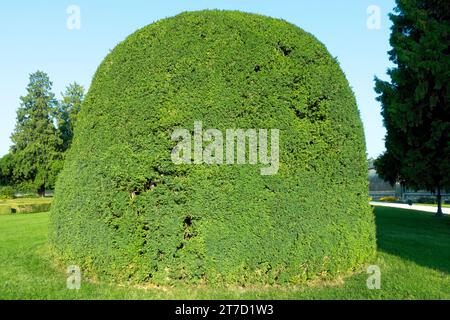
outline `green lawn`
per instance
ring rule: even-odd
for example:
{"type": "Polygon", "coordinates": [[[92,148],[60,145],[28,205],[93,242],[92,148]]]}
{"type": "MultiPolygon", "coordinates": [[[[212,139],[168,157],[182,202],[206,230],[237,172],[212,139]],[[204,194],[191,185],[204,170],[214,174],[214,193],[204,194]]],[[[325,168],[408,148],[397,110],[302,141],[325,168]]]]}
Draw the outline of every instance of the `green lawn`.
{"type": "Polygon", "coordinates": [[[372,263],[380,266],[382,274],[382,290],[368,290],[366,286],[367,275],[364,270],[360,273],[333,283],[326,283],[297,287],[255,287],[249,288],[227,287],[187,287],[139,288],[83,281],[80,291],[66,290],[66,276],[63,270],[56,269],[48,257],[48,252],[46,248],[48,223],[49,217],[47,213],[24,215],[16,215],[0,216],[0,299],[450,299],[450,217],[436,218],[430,214],[382,207],[376,209],[378,236],[378,258],[372,263]]]}

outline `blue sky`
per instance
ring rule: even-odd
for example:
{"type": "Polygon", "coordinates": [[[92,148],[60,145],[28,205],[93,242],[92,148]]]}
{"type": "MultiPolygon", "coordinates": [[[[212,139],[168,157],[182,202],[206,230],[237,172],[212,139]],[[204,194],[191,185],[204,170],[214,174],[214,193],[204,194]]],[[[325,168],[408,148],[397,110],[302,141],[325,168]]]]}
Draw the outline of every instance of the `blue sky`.
{"type": "Polygon", "coordinates": [[[376,95],[373,90],[373,79],[376,75],[386,80],[386,70],[390,65],[388,58],[390,25],[387,15],[395,6],[394,0],[348,0],[344,1],[326,0],[148,0],[109,1],[103,0],[89,1],[79,0],[65,1],[47,0],[35,1],[13,0],[0,2],[0,111],[0,156],[6,154],[11,144],[10,137],[15,125],[16,110],[19,105],[19,97],[25,94],[29,74],[37,70],[47,71],[54,85],[53,90],[59,98],[66,85],[75,81],[88,88],[96,68],[111,49],[135,30],[155,21],[185,11],[205,9],[232,9],[257,13],[284,19],[315,35],[339,61],[356,95],[366,133],[367,149],[369,156],[375,157],[384,151],[384,138],[385,132],[380,114],[380,105],[375,100],[376,95]],[[66,11],[70,5],[77,5],[81,10],[81,28],[77,30],[68,30],[67,25],[68,15],[66,11]],[[369,17],[367,10],[370,5],[378,6],[381,11],[381,29],[369,29],[366,24],[369,17]]]}

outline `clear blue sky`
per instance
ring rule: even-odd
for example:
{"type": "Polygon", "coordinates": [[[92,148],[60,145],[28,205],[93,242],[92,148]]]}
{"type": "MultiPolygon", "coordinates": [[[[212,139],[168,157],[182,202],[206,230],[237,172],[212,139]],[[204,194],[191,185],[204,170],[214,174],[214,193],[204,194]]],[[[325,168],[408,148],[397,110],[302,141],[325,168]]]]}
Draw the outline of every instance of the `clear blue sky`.
{"type": "Polygon", "coordinates": [[[384,138],[385,132],[380,114],[380,105],[375,100],[375,94],[373,90],[373,79],[375,75],[385,79],[385,72],[390,64],[388,59],[390,23],[387,16],[395,6],[394,0],[347,0],[343,1],[327,0],[132,0],[125,1],[85,0],[62,1],[50,0],[34,1],[14,0],[0,2],[0,39],[1,43],[0,58],[0,156],[7,153],[10,145],[10,137],[15,125],[16,110],[19,105],[19,97],[25,94],[29,74],[39,69],[48,73],[54,85],[53,90],[59,98],[66,85],[75,81],[88,88],[96,68],[111,49],[128,35],[140,28],[159,19],[175,15],[180,12],[204,9],[233,9],[262,14],[287,20],[313,34],[326,45],[331,54],[337,57],[356,95],[365,128],[368,154],[374,158],[384,151],[384,138]],[[66,11],[70,5],[77,5],[81,10],[81,30],[68,30],[67,25],[68,15],[66,11]],[[368,29],[367,24],[368,17],[367,8],[371,5],[377,5],[381,10],[381,29],[368,29]]]}

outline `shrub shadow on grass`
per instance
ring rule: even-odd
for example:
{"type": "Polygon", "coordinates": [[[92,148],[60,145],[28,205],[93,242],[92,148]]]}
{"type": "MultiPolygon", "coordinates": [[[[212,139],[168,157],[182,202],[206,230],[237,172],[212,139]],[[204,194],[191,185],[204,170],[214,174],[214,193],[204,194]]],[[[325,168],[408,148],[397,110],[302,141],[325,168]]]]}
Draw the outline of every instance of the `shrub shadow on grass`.
{"type": "Polygon", "coordinates": [[[420,265],[450,274],[450,216],[446,216],[442,218],[438,218],[429,213],[399,209],[379,207],[375,208],[377,232],[377,240],[378,250],[386,252],[414,262],[420,265]]]}

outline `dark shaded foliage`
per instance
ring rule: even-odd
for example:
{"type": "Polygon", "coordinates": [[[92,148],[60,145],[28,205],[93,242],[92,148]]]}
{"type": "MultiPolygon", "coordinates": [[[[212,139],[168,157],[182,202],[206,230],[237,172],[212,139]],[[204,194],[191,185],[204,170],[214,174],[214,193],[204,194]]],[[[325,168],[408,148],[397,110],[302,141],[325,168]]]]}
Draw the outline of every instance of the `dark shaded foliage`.
{"type": "MultiPolygon", "coordinates": [[[[382,104],[382,113],[387,131],[386,140],[386,152],[375,163],[378,172],[385,180],[391,183],[399,182],[406,187],[417,190],[424,189],[437,193],[440,204],[442,192],[450,189],[450,105],[449,101],[450,85],[449,79],[450,61],[449,49],[450,39],[450,7],[447,0],[397,0],[396,12],[390,15],[393,24],[390,42],[393,49],[389,53],[390,59],[396,66],[388,70],[389,82],[376,79],[376,91],[379,95],[378,99],[382,104]]],[[[439,205],[438,214],[443,215],[439,205]]]]}

